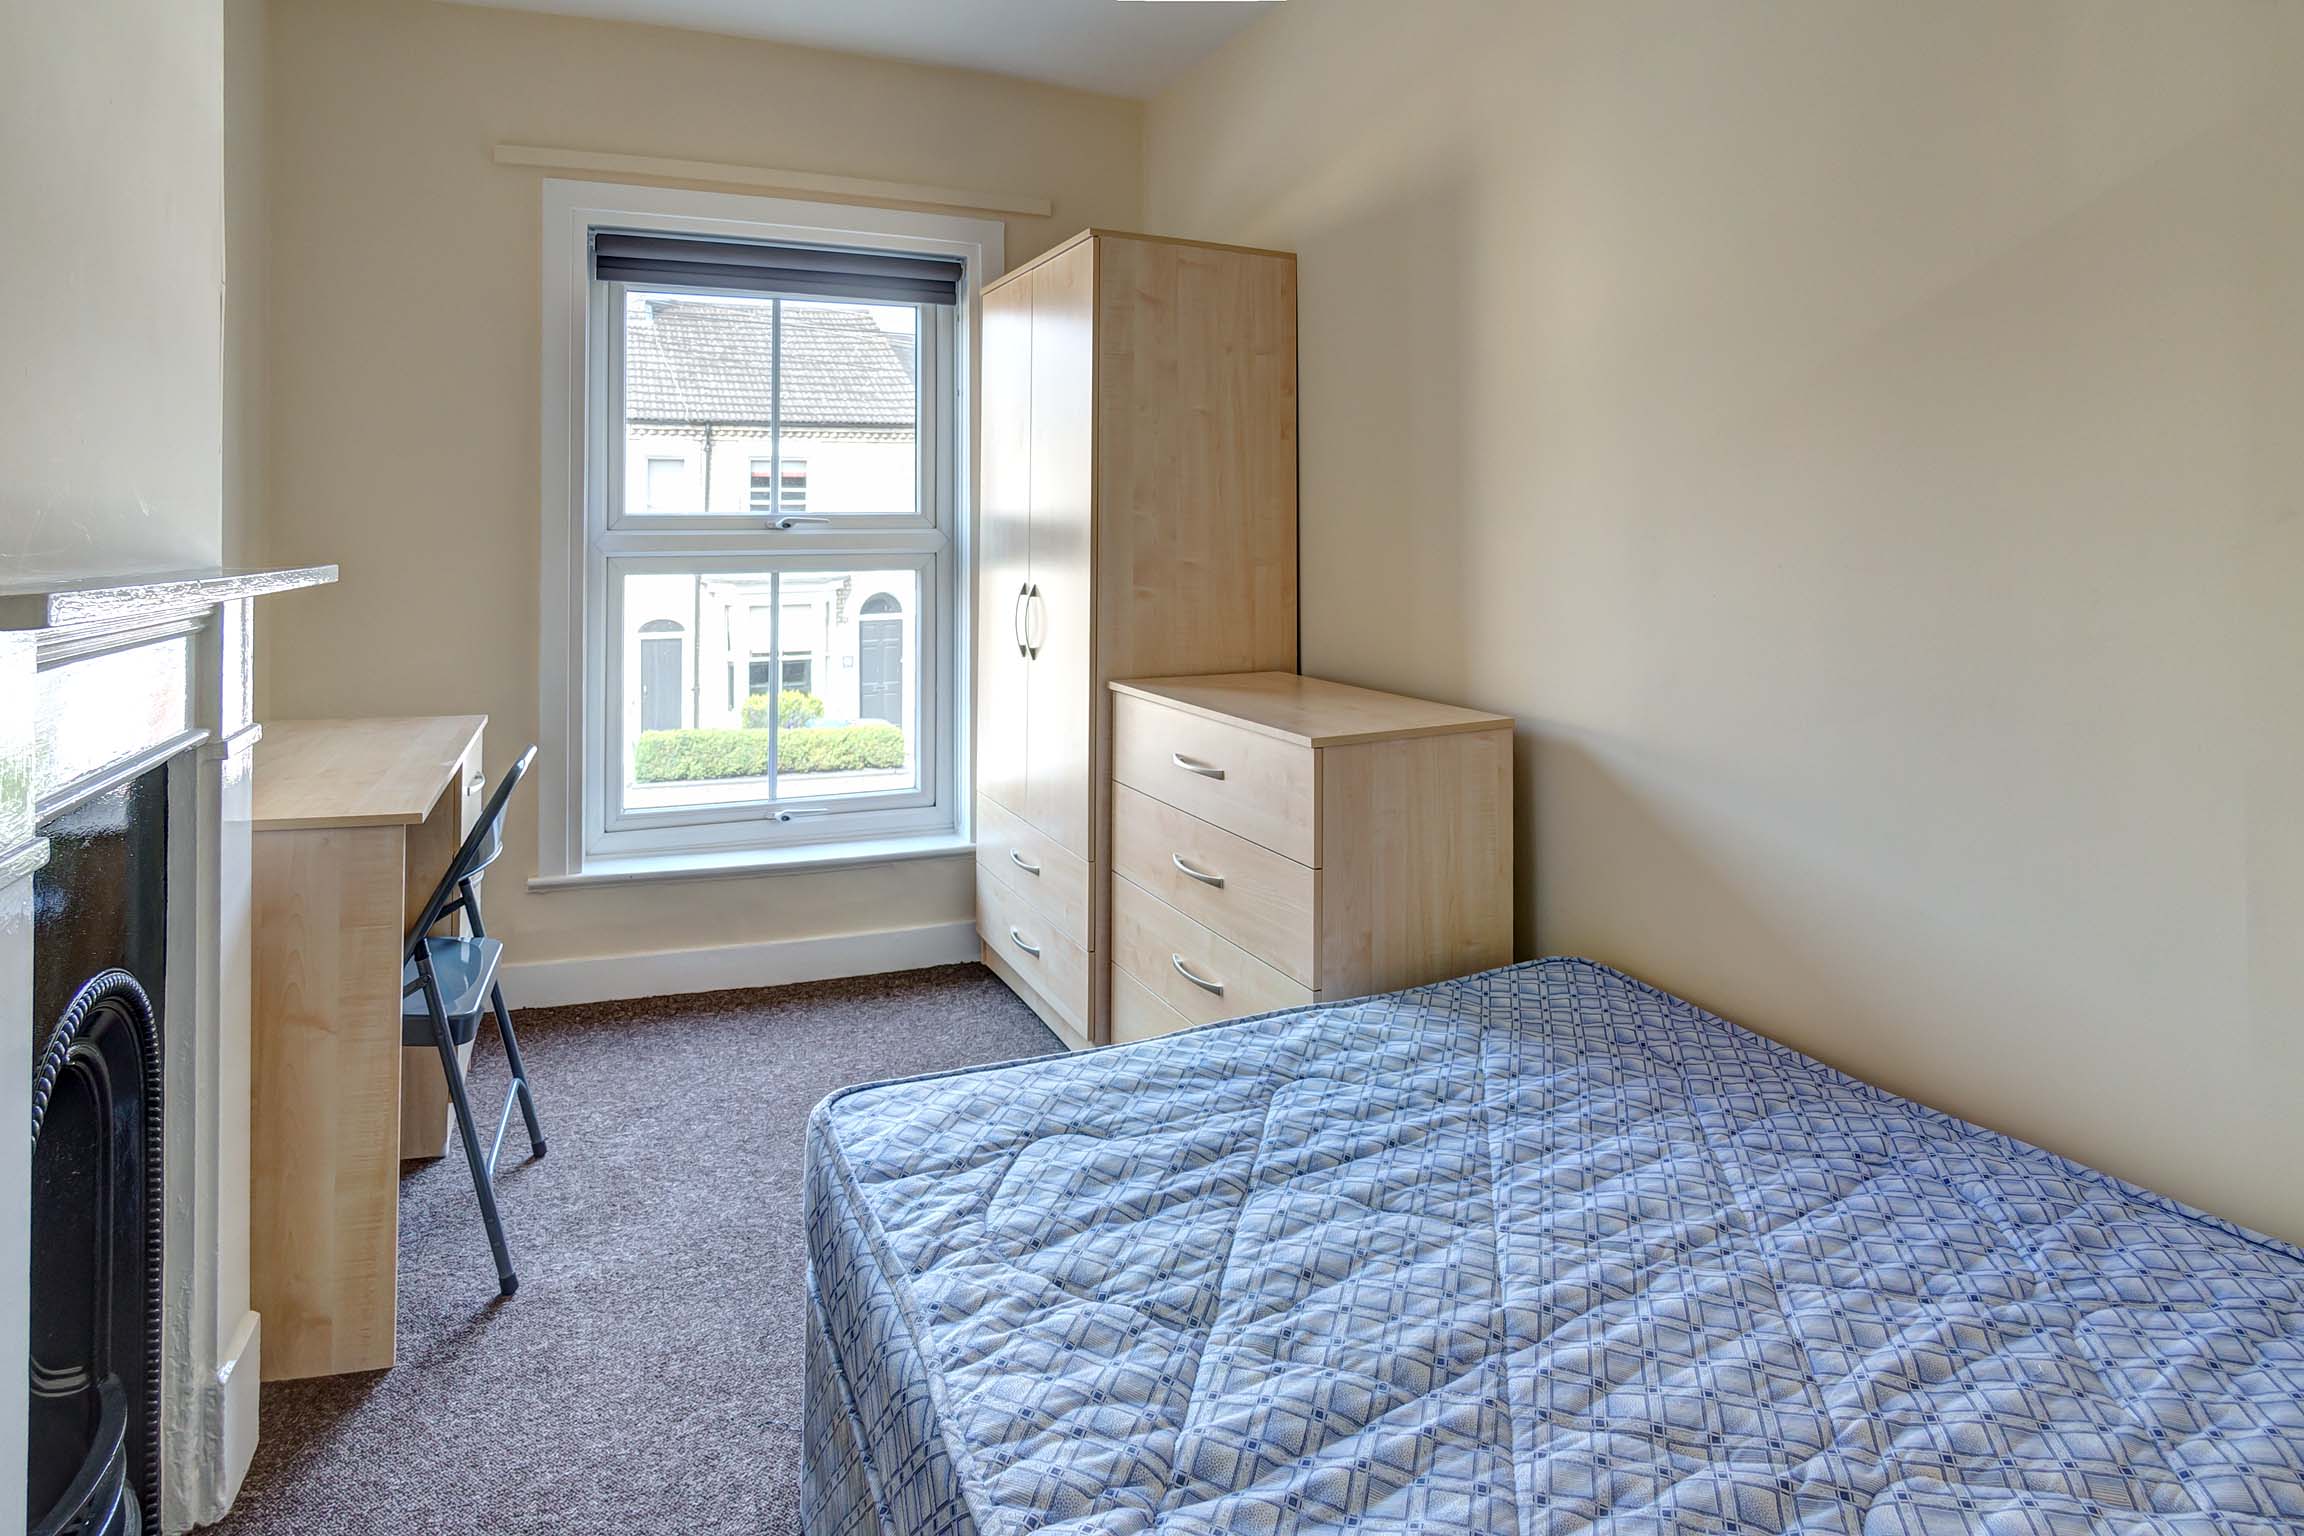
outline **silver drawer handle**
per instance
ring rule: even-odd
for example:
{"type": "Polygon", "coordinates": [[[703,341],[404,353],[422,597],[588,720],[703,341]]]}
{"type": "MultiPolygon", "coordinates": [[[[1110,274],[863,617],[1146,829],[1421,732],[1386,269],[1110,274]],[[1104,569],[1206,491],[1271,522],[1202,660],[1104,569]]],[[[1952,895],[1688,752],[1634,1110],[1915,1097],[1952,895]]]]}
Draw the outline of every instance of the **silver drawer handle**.
{"type": "Polygon", "coordinates": [[[1018,850],[1010,849],[1009,859],[1015,866],[1027,873],[1036,876],[1042,874],[1042,864],[1027,861],[1018,850]]]}
{"type": "Polygon", "coordinates": [[[1220,995],[1225,991],[1222,983],[1204,978],[1187,966],[1181,954],[1172,954],[1172,963],[1176,971],[1189,982],[1213,994],[1220,995]]]}
{"type": "Polygon", "coordinates": [[[1171,753],[1172,763],[1179,768],[1192,773],[1216,780],[1222,780],[1226,777],[1225,771],[1179,753],[1171,753]]]}
{"type": "Polygon", "coordinates": [[[1192,879],[1215,888],[1222,888],[1225,884],[1224,877],[1201,870],[1188,863],[1180,853],[1172,854],[1173,865],[1180,872],[1192,879]]]}
{"type": "Polygon", "coordinates": [[[1015,945],[1026,953],[1036,958],[1041,954],[1041,948],[1025,940],[1017,928],[1012,925],[1009,929],[1009,936],[1015,945]]]}

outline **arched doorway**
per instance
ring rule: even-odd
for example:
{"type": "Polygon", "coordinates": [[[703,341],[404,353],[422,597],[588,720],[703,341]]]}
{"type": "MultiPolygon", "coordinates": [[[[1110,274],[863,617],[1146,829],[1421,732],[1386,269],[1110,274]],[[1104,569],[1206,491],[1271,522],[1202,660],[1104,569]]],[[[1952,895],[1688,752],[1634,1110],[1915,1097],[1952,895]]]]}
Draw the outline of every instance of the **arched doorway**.
{"type": "Polygon", "coordinates": [[[872,595],[859,609],[859,718],[877,719],[902,726],[904,688],[903,665],[904,649],[902,608],[894,597],[884,592],[872,595]]]}
{"type": "Polygon", "coordinates": [[[685,627],[673,620],[656,619],[639,626],[640,729],[644,731],[678,729],[683,725],[684,699],[682,652],[685,627]]]}

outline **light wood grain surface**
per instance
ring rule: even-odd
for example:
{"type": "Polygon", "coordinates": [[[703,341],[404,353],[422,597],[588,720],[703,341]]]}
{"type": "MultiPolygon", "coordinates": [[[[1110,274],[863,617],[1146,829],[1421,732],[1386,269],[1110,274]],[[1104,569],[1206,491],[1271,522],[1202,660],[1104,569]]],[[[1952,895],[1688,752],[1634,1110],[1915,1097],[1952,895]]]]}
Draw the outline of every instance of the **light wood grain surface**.
{"type": "MultiPolygon", "coordinates": [[[[1104,685],[1116,676],[1294,667],[1296,660],[1296,336],[1294,259],[1285,253],[1087,230],[986,288],[983,386],[984,482],[978,594],[977,742],[980,792],[1088,866],[1089,1036],[1105,1038],[1112,699],[1104,685]],[[1015,657],[1019,592],[1031,656],[1015,657]]],[[[1041,900],[1048,896],[1008,877],[1005,886],[1041,900]]]]}
{"type": "Polygon", "coordinates": [[[1317,985],[1325,996],[1358,996],[1459,976],[1511,962],[1513,928],[1512,731],[1504,728],[1367,742],[1322,750],[1320,805],[1324,855],[1319,886],[1317,985]]]}
{"type": "Polygon", "coordinates": [[[986,795],[978,797],[976,851],[979,866],[1001,879],[1068,938],[1087,948],[1090,936],[1092,866],[986,795]]]}
{"type": "Polygon", "coordinates": [[[1110,1009],[1110,1031],[1113,1043],[1125,1043],[1153,1038],[1190,1027],[1193,1022],[1170,1008],[1124,969],[1114,966],[1109,971],[1111,988],[1110,1009]]]}
{"type": "Polygon", "coordinates": [[[1313,1001],[1313,992],[1221,936],[1188,918],[1123,877],[1113,880],[1111,963],[1130,974],[1177,1013],[1196,1022],[1208,1022],[1275,1009],[1305,1005],[1313,1001]],[[1219,989],[1215,991],[1188,978],[1185,969],[1219,989]]]}
{"type": "Polygon", "coordinates": [[[1034,990],[1085,1039],[1089,1022],[1089,963],[1086,950],[1065,938],[1000,878],[980,867],[977,876],[977,925],[982,942],[997,951],[1012,970],[1029,979],[1034,990]]]}
{"type": "Polygon", "coordinates": [[[422,823],[458,771],[486,723],[485,715],[364,719],[267,721],[257,750],[252,823],[257,831],[316,826],[413,825],[422,823]]]}
{"type": "Polygon", "coordinates": [[[1111,855],[1112,1028],[1139,1038],[1174,1018],[1205,1022],[1289,1005],[1298,996],[1337,999],[1419,985],[1508,963],[1512,948],[1512,722],[1506,718],[1273,673],[1115,682],[1111,855]],[[1177,955],[1222,992],[1196,986],[1174,969],[1177,955]],[[1218,703],[1237,700],[1258,718],[1221,713],[1218,703]],[[1177,757],[1223,774],[1220,779],[1177,765],[1177,757]]]}
{"type": "Polygon", "coordinates": [[[1247,730],[1224,718],[1173,709],[1141,697],[1125,695],[1117,699],[1114,718],[1112,776],[1116,780],[1309,867],[1319,864],[1315,750],[1247,730]]]}
{"type": "Polygon", "coordinates": [[[399,1030],[405,836],[390,826],[273,831],[253,839],[250,1302],[263,1318],[262,1374],[267,1381],[386,1368],[394,1359],[401,1046],[399,1030]]]}
{"type": "Polygon", "coordinates": [[[1095,522],[1092,419],[1095,404],[1094,247],[1081,246],[1062,258],[1039,266],[1033,280],[1030,580],[1034,593],[1025,610],[1032,655],[1028,667],[1028,758],[1026,819],[1084,860],[1096,856],[1092,832],[1096,796],[1090,745],[1095,716],[1094,597],[1095,522]]]}
{"type": "Polygon", "coordinates": [[[1115,786],[1113,801],[1112,870],[1311,989],[1318,986],[1316,890],[1320,872],[1124,785],[1115,786]]]}
{"type": "Polygon", "coordinates": [[[1509,717],[1278,671],[1259,671],[1215,676],[1136,677],[1113,681],[1113,690],[1301,746],[1322,747],[1446,733],[1492,730],[1513,724],[1509,717]]]}
{"type": "Polygon", "coordinates": [[[1029,670],[1023,638],[1023,614],[1030,577],[1032,390],[1032,284],[1010,284],[985,295],[982,332],[981,485],[977,557],[976,738],[978,783],[982,793],[1021,817],[1027,807],[1029,670]]]}

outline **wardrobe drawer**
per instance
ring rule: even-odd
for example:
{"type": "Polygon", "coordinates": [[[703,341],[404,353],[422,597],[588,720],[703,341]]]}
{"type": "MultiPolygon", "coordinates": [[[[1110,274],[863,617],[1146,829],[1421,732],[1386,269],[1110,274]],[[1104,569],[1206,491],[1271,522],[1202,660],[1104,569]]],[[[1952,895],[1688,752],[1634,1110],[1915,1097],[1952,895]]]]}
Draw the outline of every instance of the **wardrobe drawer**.
{"type": "Polygon", "coordinates": [[[1090,865],[993,799],[977,797],[976,856],[980,871],[992,873],[1077,945],[1089,944],[1090,865]]]}
{"type": "Polygon", "coordinates": [[[1175,1011],[1194,1022],[1208,1022],[1312,1003],[1312,992],[1224,938],[1188,918],[1127,879],[1113,879],[1111,960],[1175,1011]]]}
{"type": "Polygon", "coordinates": [[[1237,726],[1122,694],[1114,698],[1113,777],[1118,781],[1307,866],[1318,865],[1315,751],[1237,726]]]}
{"type": "Polygon", "coordinates": [[[1315,909],[1317,871],[1127,786],[1115,784],[1112,805],[1111,863],[1115,872],[1309,988],[1317,988],[1315,909]]]}
{"type": "Polygon", "coordinates": [[[1117,1044],[1153,1038],[1193,1027],[1192,1021],[1177,1013],[1125,970],[1116,966],[1110,968],[1111,994],[1109,1019],[1112,1043],[1117,1044]]]}
{"type": "Polygon", "coordinates": [[[977,928],[984,941],[1085,1037],[1089,1034],[1089,962],[1085,950],[1065,937],[1002,881],[979,869],[977,877],[977,928]]]}

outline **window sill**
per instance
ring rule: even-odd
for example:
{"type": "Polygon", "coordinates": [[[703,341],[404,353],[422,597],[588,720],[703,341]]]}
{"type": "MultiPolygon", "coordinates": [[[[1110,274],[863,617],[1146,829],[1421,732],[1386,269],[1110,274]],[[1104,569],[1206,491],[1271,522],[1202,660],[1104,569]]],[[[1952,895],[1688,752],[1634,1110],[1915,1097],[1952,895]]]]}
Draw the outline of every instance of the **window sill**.
{"type": "Polygon", "coordinates": [[[918,836],[762,850],[693,851],[589,860],[575,873],[537,876],[527,880],[527,890],[544,892],[652,882],[770,876],[916,860],[973,856],[973,839],[955,833],[943,832],[918,836]]]}

